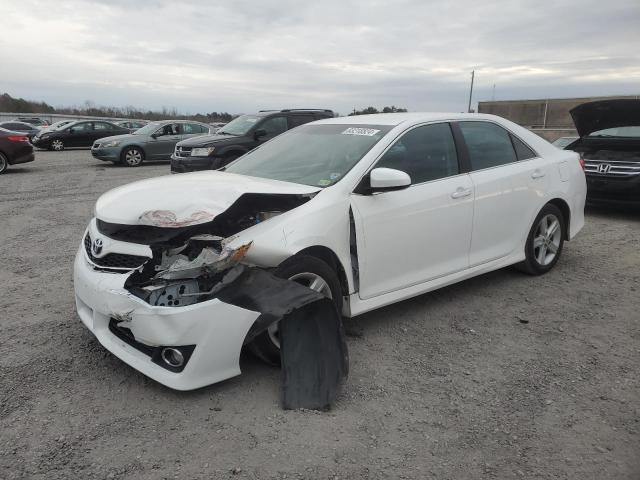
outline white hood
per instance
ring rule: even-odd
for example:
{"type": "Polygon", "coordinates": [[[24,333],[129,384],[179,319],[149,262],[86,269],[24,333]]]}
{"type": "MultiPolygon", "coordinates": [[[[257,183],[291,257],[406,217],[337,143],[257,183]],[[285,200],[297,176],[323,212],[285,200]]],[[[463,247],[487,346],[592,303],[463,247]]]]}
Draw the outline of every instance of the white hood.
{"type": "Polygon", "coordinates": [[[149,225],[172,228],[176,228],[208,222],[227,209],[240,197],[246,193],[279,194],[311,194],[317,192],[320,188],[310,186],[216,171],[206,171],[153,178],[136,182],[113,189],[100,197],[96,204],[96,217],[104,222],[132,225],[149,225]]]}

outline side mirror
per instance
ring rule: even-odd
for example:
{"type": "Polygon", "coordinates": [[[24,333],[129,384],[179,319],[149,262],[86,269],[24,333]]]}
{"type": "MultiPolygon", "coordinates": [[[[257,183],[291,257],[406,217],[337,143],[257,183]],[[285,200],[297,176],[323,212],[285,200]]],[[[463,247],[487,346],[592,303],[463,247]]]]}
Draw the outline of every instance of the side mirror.
{"type": "Polygon", "coordinates": [[[152,137],[150,138],[157,139],[159,135],[157,132],[156,132],[152,133],[150,136],[152,137]]]}
{"type": "Polygon", "coordinates": [[[406,188],[411,185],[411,177],[406,173],[399,170],[387,168],[375,168],[370,173],[370,192],[380,192],[398,190],[406,188]]]}
{"type": "Polygon", "coordinates": [[[72,126],[72,128],[69,128],[68,132],[71,134],[75,132],[75,130],[72,126]]]}
{"type": "Polygon", "coordinates": [[[254,133],[254,137],[256,140],[267,135],[267,131],[264,129],[257,129],[254,133]]]}

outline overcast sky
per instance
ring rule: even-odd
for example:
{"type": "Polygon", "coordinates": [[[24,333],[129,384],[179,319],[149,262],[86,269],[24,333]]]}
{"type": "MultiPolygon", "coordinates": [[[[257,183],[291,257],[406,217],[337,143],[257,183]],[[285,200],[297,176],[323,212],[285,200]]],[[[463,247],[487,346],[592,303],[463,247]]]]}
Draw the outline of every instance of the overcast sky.
{"type": "Polygon", "coordinates": [[[90,99],[100,105],[124,106],[128,104],[146,108],[174,107],[188,113],[217,111],[248,112],[266,108],[303,107],[328,107],[344,114],[356,107],[395,105],[414,111],[465,111],[471,70],[477,71],[474,101],[491,99],[495,83],[495,99],[507,99],[619,94],[640,94],[640,0],[517,1],[327,0],[308,2],[293,0],[232,0],[221,2],[202,0],[101,0],[0,0],[3,26],[0,30],[0,91],[56,105],[79,105],[90,99]]]}

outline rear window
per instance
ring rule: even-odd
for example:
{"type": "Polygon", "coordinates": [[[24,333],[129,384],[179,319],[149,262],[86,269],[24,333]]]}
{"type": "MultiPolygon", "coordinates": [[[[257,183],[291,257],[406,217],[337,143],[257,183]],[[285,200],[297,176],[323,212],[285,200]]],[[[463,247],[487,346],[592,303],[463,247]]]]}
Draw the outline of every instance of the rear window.
{"type": "Polygon", "coordinates": [[[594,132],[589,135],[589,137],[611,137],[634,138],[640,138],[640,126],[627,126],[623,127],[619,127],[606,129],[594,132]]]}

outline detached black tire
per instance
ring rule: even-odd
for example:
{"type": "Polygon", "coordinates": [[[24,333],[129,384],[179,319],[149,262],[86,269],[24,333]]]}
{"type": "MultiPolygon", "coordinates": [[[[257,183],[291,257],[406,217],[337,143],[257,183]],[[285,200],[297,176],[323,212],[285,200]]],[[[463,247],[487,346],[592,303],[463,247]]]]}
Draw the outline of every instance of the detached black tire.
{"type": "Polygon", "coordinates": [[[8,168],[8,160],[6,156],[2,153],[0,153],[0,174],[3,174],[8,168]]]}
{"type": "Polygon", "coordinates": [[[547,204],[541,210],[533,223],[525,245],[525,251],[526,259],[521,263],[516,265],[516,269],[531,275],[541,275],[546,273],[552,269],[558,261],[560,257],[566,235],[566,225],[564,217],[559,208],[551,204],[547,204]]]}
{"type": "MultiPolygon", "coordinates": [[[[338,312],[342,312],[342,292],[340,282],[336,273],[327,263],[313,256],[301,254],[289,258],[279,265],[274,272],[276,276],[293,280],[323,293],[335,302],[338,312]]],[[[277,323],[255,338],[248,346],[252,353],[267,363],[274,365],[280,365],[279,342],[277,332],[277,323]]]]}
{"type": "Polygon", "coordinates": [[[144,152],[140,148],[136,147],[126,147],[121,153],[121,163],[126,166],[131,167],[135,167],[140,166],[143,162],[145,158],[144,152]]]}

